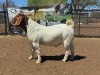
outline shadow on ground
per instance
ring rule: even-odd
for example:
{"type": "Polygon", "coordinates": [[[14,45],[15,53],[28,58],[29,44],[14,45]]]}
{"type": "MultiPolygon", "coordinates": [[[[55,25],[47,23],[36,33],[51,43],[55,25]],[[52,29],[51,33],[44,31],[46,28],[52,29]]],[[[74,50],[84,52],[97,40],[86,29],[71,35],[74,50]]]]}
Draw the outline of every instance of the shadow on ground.
{"type": "MultiPolygon", "coordinates": [[[[64,55],[63,53],[62,55],[58,56],[60,55],[52,56],[41,56],[42,58],[42,62],[44,62],[48,60],[59,61],[61,61],[63,59],[64,55]]],[[[85,56],[76,55],[74,58],[73,62],[74,61],[84,59],[87,57],[85,56]]],[[[67,62],[70,61],[72,61],[72,60],[69,59],[70,57],[69,55],[68,60],[67,62]]]]}

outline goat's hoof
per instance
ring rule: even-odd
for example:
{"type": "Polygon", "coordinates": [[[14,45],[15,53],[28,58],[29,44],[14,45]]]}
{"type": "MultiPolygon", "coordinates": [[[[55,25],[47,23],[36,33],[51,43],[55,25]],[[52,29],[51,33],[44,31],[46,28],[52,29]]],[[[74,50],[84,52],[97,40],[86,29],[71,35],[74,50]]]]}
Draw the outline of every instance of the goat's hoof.
{"type": "Polygon", "coordinates": [[[74,57],[71,57],[70,60],[73,61],[74,61],[74,57]]]}
{"type": "Polygon", "coordinates": [[[66,60],[64,59],[61,61],[66,62],[66,60]]]}
{"type": "Polygon", "coordinates": [[[29,60],[32,60],[33,58],[32,54],[29,58],[29,60]]]}
{"type": "Polygon", "coordinates": [[[70,59],[70,61],[74,61],[74,59],[70,59]]]}
{"type": "Polygon", "coordinates": [[[41,61],[36,61],[36,65],[37,64],[41,63],[41,61]]]}

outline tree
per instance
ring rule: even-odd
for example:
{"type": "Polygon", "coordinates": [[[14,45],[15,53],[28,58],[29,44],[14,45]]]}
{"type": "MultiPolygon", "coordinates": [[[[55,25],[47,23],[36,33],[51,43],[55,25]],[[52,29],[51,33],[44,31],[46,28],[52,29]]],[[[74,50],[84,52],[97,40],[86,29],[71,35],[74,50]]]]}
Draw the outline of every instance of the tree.
{"type": "Polygon", "coordinates": [[[3,2],[0,2],[0,8],[3,9],[3,3],[5,7],[5,8],[10,7],[17,7],[17,5],[11,0],[7,0],[3,2]],[[6,3],[6,1],[7,1],[7,2],[6,3]]]}
{"type": "Polygon", "coordinates": [[[72,0],[72,4],[75,10],[76,9],[81,9],[79,8],[84,9],[86,6],[91,5],[98,5],[98,0],[72,0]]]}
{"type": "Polygon", "coordinates": [[[41,6],[52,5],[50,4],[55,5],[53,4],[58,4],[66,2],[66,0],[27,0],[28,2],[28,6],[38,6],[39,5],[41,6]]]}
{"type": "MultiPolygon", "coordinates": [[[[54,4],[52,5],[57,4],[64,3],[68,0],[27,0],[28,2],[28,6],[38,6],[39,5],[44,6],[54,4]]],[[[72,4],[74,8],[74,9],[78,9],[82,8],[83,9],[88,5],[99,5],[100,7],[100,0],[72,0],[72,4]]]]}
{"type": "Polygon", "coordinates": [[[17,5],[11,0],[6,0],[4,3],[6,7],[17,7],[17,5]]]}

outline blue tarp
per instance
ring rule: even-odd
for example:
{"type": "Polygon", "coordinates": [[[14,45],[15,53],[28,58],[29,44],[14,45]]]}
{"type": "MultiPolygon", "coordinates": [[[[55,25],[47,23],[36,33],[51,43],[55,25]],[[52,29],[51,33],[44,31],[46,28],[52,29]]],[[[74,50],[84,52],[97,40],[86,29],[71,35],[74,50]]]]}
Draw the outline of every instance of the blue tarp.
{"type": "Polygon", "coordinates": [[[100,6],[94,5],[89,5],[85,7],[84,10],[95,10],[98,9],[96,10],[100,9],[100,6]]]}

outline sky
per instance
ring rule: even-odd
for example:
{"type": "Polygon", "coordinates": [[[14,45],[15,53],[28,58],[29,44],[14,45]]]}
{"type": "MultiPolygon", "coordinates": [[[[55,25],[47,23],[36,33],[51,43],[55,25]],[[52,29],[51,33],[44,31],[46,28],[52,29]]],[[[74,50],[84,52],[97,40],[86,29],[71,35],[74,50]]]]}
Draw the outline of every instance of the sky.
{"type": "MultiPolygon", "coordinates": [[[[27,5],[27,0],[12,0],[18,7],[22,7],[27,5]]],[[[3,2],[7,0],[5,0],[0,0],[0,2],[3,2]]]]}

